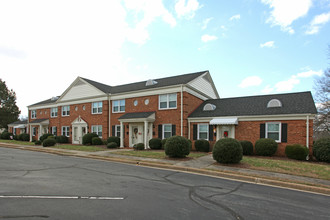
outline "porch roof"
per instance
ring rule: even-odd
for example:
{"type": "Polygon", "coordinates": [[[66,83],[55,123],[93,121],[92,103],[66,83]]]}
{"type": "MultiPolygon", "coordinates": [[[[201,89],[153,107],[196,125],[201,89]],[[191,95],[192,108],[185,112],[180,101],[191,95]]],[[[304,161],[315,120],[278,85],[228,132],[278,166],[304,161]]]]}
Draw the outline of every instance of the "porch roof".
{"type": "Polygon", "coordinates": [[[215,118],[211,120],[209,124],[212,125],[237,125],[238,123],[238,118],[215,118]]]}
{"type": "Polygon", "coordinates": [[[48,125],[49,123],[49,119],[37,119],[32,121],[31,120],[30,124],[37,124],[48,125]]]}
{"type": "Polygon", "coordinates": [[[154,121],[155,119],[155,112],[137,112],[135,113],[127,113],[118,118],[118,120],[123,122],[138,121],[154,121]]]}

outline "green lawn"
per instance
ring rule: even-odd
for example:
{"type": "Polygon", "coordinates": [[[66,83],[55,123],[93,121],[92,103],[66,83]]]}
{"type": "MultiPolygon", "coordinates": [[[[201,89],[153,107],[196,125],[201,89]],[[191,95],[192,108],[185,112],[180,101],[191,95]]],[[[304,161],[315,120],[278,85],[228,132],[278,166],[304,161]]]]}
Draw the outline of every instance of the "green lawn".
{"type": "Polygon", "coordinates": [[[90,152],[104,151],[107,150],[107,149],[96,146],[91,146],[75,145],[68,145],[62,144],[64,145],[57,145],[52,147],[48,147],[51,148],[66,149],[70,150],[74,150],[90,152]]]}
{"type": "Polygon", "coordinates": [[[0,142],[3,143],[8,143],[20,145],[36,145],[32,142],[24,141],[11,140],[8,140],[0,139],[0,142]]]}
{"type": "MultiPolygon", "coordinates": [[[[110,152],[113,154],[124,155],[129,156],[144,157],[148,158],[165,159],[166,157],[165,152],[162,150],[157,151],[151,150],[135,151],[131,150],[133,151],[122,151],[110,152]]],[[[207,155],[207,153],[195,152],[191,152],[187,157],[196,158],[207,155]]]]}

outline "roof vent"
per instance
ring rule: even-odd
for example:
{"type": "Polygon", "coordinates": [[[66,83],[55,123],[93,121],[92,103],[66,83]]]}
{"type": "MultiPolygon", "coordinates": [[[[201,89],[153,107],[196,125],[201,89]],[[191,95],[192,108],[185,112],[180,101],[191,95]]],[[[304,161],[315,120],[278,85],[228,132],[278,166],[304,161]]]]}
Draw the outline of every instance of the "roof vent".
{"type": "Polygon", "coordinates": [[[55,96],[56,97],[52,97],[51,100],[53,101],[58,100],[59,97],[55,96]]]}
{"type": "Polygon", "coordinates": [[[148,79],[150,80],[147,80],[146,85],[147,86],[156,85],[158,82],[152,79],[148,79]]]}
{"type": "Polygon", "coordinates": [[[269,101],[267,105],[267,108],[280,107],[282,107],[282,103],[277,99],[273,99],[269,101]]]}
{"type": "Polygon", "coordinates": [[[205,104],[204,108],[203,106],[203,111],[214,111],[216,108],[216,106],[212,104],[208,103],[209,104],[205,104]]]}

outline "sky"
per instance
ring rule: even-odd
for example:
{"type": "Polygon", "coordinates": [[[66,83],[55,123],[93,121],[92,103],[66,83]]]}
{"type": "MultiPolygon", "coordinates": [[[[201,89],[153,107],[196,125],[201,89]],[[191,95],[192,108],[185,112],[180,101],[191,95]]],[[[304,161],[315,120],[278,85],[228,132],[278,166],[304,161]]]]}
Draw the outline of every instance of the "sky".
{"type": "Polygon", "coordinates": [[[330,0],[143,0],[113,0],[109,1],[61,0],[52,1],[46,0],[0,0],[0,78],[5,81],[9,89],[13,89],[17,96],[17,104],[21,111],[21,116],[28,116],[27,106],[62,94],[78,76],[86,78],[112,86],[189,73],[209,70],[221,98],[307,91],[314,91],[314,81],[329,67],[330,23],[330,0]]]}

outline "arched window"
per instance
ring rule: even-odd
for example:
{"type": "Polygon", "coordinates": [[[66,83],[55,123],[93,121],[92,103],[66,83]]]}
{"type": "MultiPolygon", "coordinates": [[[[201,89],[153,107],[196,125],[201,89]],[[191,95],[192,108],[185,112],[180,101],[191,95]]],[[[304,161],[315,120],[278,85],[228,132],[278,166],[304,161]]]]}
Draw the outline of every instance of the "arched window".
{"type": "Polygon", "coordinates": [[[205,104],[204,108],[203,106],[203,111],[212,111],[216,109],[216,106],[212,104],[208,103],[209,104],[205,104]]]}
{"type": "Polygon", "coordinates": [[[282,107],[282,103],[277,99],[273,99],[269,101],[267,105],[267,108],[280,107],[282,107]]]}

